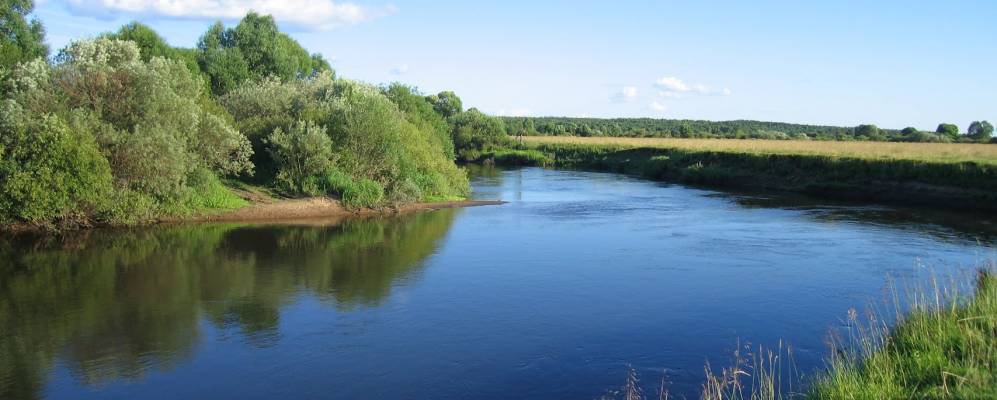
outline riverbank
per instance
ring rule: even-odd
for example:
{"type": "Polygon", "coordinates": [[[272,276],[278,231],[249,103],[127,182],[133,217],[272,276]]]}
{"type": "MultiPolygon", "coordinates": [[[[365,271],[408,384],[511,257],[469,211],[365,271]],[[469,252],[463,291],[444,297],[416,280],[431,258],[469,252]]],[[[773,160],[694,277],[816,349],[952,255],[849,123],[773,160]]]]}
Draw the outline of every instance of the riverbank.
{"type": "Polygon", "coordinates": [[[394,215],[437,210],[442,209],[504,204],[502,201],[479,201],[471,200],[415,203],[376,209],[367,208],[351,209],[345,208],[340,201],[327,197],[314,197],[299,199],[284,199],[263,203],[257,203],[232,211],[183,219],[163,220],[158,222],[250,222],[337,218],[363,217],[383,215],[394,215]]]}
{"type": "Polygon", "coordinates": [[[913,295],[913,310],[890,329],[871,315],[864,324],[857,315],[850,314],[848,324],[853,340],[833,349],[828,372],[817,377],[808,397],[814,399],[866,398],[871,399],[904,398],[923,398],[982,399],[997,398],[997,293],[997,278],[991,268],[980,271],[973,296],[956,288],[936,287],[913,295]]]}
{"type": "Polygon", "coordinates": [[[629,140],[594,138],[532,137],[514,149],[496,151],[482,156],[482,161],[492,160],[499,165],[538,165],[558,168],[603,171],[638,175],[650,179],[729,188],[771,190],[801,193],[823,198],[978,211],[997,213],[997,145],[950,145],[907,143],[852,143],[824,142],[784,143],[780,141],[641,139],[629,140]]]}
{"type": "Polygon", "coordinates": [[[229,187],[228,190],[243,201],[243,205],[232,209],[221,209],[209,210],[189,216],[165,217],[129,224],[115,224],[95,223],[83,220],[66,221],[56,224],[31,224],[23,223],[0,226],[0,232],[16,233],[21,232],[39,232],[61,230],[77,230],[104,227],[188,223],[219,222],[285,222],[300,223],[309,219],[326,221],[377,216],[383,216],[407,214],[451,208],[458,208],[505,204],[502,201],[459,200],[412,203],[380,208],[353,208],[345,206],[340,200],[325,196],[302,198],[289,198],[276,196],[261,188],[239,185],[239,187],[229,187]]]}

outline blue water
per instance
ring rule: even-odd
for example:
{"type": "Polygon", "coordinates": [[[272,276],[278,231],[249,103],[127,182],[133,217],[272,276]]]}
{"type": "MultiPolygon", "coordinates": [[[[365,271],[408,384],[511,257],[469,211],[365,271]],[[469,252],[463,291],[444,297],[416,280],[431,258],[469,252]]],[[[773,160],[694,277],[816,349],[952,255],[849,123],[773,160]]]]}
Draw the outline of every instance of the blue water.
{"type": "Polygon", "coordinates": [[[338,223],[318,221],[270,225],[195,225],[87,232],[56,237],[19,237],[0,240],[0,398],[111,399],[239,398],[391,398],[595,398],[623,385],[630,365],[640,374],[646,391],[654,392],[664,375],[671,395],[695,397],[707,361],[716,368],[727,366],[738,346],[777,346],[782,338],[793,346],[796,368],[809,373],[821,367],[828,330],[840,326],[848,310],[884,300],[891,281],[924,281],[929,275],[969,269],[994,257],[997,227],[985,217],[820,201],[772,194],[728,193],[644,181],[620,175],[536,169],[474,171],[475,198],[506,200],[507,204],[338,223]]]}

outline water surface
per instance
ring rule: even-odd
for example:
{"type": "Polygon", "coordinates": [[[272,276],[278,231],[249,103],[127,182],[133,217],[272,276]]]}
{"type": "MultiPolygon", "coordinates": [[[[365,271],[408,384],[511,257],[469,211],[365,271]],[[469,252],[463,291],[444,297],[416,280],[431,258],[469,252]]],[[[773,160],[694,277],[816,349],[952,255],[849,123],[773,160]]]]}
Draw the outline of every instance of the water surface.
{"type": "Polygon", "coordinates": [[[107,399],[256,398],[595,398],[623,384],[628,364],[638,370],[652,391],[664,372],[672,394],[695,396],[705,361],[724,366],[739,343],[775,345],[783,338],[795,345],[797,366],[807,371],[820,367],[827,330],[839,324],[848,309],[882,298],[889,278],[921,280],[931,270],[967,269],[993,256],[997,230],[991,220],[975,216],[820,201],[781,195],[719,192],[638,180],[620,175],[534,169],[477,171],[473,181],[476,198],[509,200],[506,205],[439,211],[402,217],[300,225],[195,225],[84,232],[57,236],[0,238],[0,398],[107,399]]]}

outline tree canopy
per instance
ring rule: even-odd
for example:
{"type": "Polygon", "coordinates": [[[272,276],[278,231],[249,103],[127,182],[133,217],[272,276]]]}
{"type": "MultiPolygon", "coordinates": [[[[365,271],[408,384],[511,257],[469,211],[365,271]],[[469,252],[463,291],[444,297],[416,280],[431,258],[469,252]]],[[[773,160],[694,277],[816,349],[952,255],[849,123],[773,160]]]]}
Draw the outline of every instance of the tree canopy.
{"type": "Polygon", "coordinates": [[[993,135],[994,129],[993,125],[987,121],[975,121],[971,123],[968,129],[968,136],[974,140],[983,141],[989,141],[993,135]]]}
{"type": "Polygon", "coordinates": [[[308,77],[318,72],[331,70],[327,61],[318,54],[311,55],[291,37],[280,31],[272,16],[250,12],[233,28],[227,29],[219,22],[210,27],[197,43],[198,55],[197,60],[202,70],[210,77],[212,90],[216,94],[224,94],[250,79],[257,80],[273,76],[283,80],[308,77]]]}
{"type": "Polygon", "coordinates": [[[34,0],[1,0],[0,5],[0,67],[11,67],[19,63],[33,60],[40,57],[48,57],[48,48],[44,41],[44,30],[42,24],[36,19],[28,20],[27,16],[34,10],[34,0]]]}

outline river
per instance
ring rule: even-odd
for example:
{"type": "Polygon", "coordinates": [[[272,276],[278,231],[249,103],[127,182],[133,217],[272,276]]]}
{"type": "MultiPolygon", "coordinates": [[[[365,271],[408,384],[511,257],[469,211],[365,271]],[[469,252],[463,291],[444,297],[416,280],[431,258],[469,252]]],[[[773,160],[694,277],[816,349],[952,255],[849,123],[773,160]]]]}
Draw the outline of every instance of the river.
{"type": "Polygon", "coordinates": [[[850,308],[862,309],[889,296],[890,281],[919,282],[932,275],[968,270],[996,256],[997,225],[988,217],[823,201],[766,193],[730,193],[645,181],[621,175],[531,168],[511,170],[474,169],[474,197],[509,201],[503,205],[437,211],[393,218],[287,224],[210,224],[98,230],[51,236],[19,236],[0,239],[0,399],[340,398],[344,399],[453,398],[595,398],[623,385],[630,365],[639,373],[647,391],[653,393],[664,375],[672,395],[695,397],[707,361],[716,368],[728,365],[735,348],[791,344],[797,368],[809,374],[821,367],[828,330],[840,326],[850,308]]]}

